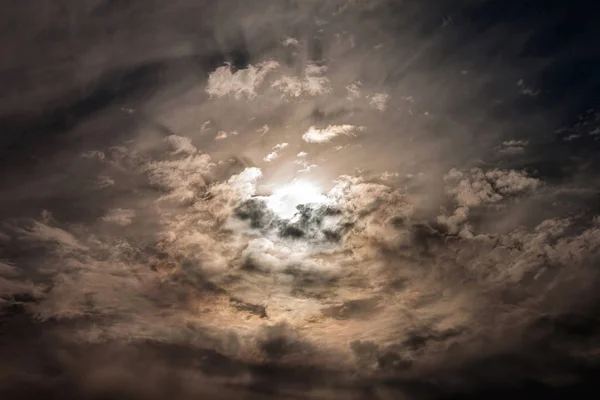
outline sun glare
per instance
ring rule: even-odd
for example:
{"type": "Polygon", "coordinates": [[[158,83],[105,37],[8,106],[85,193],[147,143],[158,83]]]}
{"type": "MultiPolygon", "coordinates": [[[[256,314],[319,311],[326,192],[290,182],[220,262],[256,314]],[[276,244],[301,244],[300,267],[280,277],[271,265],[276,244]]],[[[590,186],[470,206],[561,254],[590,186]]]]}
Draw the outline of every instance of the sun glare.
{"type": "Polygon", "coordinates": [[[322,204],[330,202],[329,198],[321,193],[316,185],[305,181],[293,181],[293,182],[275,189],[272,195],[267,198],[267,204],[272,211],[280,217],[286,219],[291,219],[297,212],[297,206],[304,204],[322,204]]]}

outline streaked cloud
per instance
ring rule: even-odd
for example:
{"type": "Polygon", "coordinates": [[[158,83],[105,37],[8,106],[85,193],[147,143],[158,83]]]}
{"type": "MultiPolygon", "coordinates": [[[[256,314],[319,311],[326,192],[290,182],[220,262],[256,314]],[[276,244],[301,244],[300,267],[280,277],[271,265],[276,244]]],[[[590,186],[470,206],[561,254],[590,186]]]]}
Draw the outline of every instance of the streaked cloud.
{"type": "Polygon", "coordinates": [[[305,142],[310,143],[317,143],[319,144],[328,142],[339,136],[355,136],[356,132],[364,130],[364,128],[346,124],[347,125],[330,125],[325,128],[317,128],[313,126],[310,127],[307,132],[303,134],[302,138],[305,142]]]}

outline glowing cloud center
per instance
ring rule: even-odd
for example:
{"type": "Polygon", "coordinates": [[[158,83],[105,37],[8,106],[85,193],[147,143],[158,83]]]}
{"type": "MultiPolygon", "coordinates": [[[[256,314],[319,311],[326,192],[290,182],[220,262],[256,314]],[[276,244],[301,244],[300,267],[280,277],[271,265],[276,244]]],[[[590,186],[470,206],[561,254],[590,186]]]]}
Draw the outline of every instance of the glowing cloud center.
{"type": "Polygon", "coordinates": [[[306,181],[295,181],[284,186],[277,188],[272,195],[267,198],[267,204],[272,211],[282,218],[289,219],[293,217],[297,212],[297,206],[304,204],[325,204],[330,202],[330,199],[319,191],[318,187],[306,181]]]}

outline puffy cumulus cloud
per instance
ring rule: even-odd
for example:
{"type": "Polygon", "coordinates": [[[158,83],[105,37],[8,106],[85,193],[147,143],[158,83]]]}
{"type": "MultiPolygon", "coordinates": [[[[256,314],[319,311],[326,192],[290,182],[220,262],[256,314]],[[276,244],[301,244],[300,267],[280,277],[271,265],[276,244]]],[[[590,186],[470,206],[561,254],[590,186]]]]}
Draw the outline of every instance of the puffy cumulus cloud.
{"type": "Polygon", "coordinates": [[[449,171],[444,178],[446,193],[454,200],[456,207],[451,215],[442,215],[437,218],[438,222],[446,225],[451,233],[469,236],[471,232],[471,227],[467,222],[471,208],[494,204],[515,196],[532,191],[542,185],[538,179],[527,176],[524,172],[512,170],[502,170],[496,169],[485,171],[475,168],[463,173],[455,169],[449,171]]]}
{"type": "Polygon", "coordinates": [[[297,98],[303,95],[313,96],[317,96],[329,93],[332,91],[330,80],[324,75],[327,70],[327,66],[320,66],[316,64],[309,63],[305,68],[304,77],[300,78],[291,76],[284,76],[276,80],[272,83],[272,87],[281,92],[285,95],[293,98],[297,98]]]}
{"type": "Polygon", "coordinates": [[[270,60],[255,65],[250,65],[246,68],[233,72],[231,65],[222,66],[210,73],[205,91],[211,96],[216,97],[232,96],[236,99],[250,99],[256,97],[256,89],[261,85],[268,73],[280,66],[276,61],[270,60]]]}
{"type": "Polygon", "coordinates": [[[239,174],[233,176],[228,179],[228,184],[230,185],[240,194],[241,198],[247,198],[255,193],[257,181],[261,178],[262,174],[261,170],[257,168],[253,167],[251,168],[247,168],[239,174]]]}
{"type": "Polygon", "coordinates": [[[447,193],[453,196],[459,206],[470,207],[478,206],[484,204],[499,202],[507,196],[519,194],[529,190],[533,190],[540,186],[541,182],[537,179],[528,176],[522,172],[511,170],[500,170],[496,169],[488,171],[484,171],[478,168],[474,168],[466,172],[462,172],[455,169],[450,170],[444,178],[447,193]]]}
{"type": "Polygon", "coordinates": [[[344,125],[330,125],[325,128],[316,128],[315,126],[311,126],[306,133],[303,134],[302,138],[305,142],[310,143],[317,143],[319,144],[328,142],[339,136],[354,136],[357,132],[365,129],[362,127],[357,127],[353,125],[346,124],[344,125]]]}

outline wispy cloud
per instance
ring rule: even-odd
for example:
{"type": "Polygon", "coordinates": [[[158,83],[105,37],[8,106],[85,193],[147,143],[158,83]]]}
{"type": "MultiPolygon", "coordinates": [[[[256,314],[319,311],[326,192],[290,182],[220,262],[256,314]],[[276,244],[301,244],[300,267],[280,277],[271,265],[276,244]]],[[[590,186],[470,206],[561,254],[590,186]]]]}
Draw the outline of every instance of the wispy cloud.
{"type": "Polygon", "coordinates": [[[325,128],[320,129],[313,126],[310,127],[307,132],[303,134],[302,138],[305,142],[310,143],[326,143],[330,141],[339,136],[355,136],[356,132],[359,131],[364,130],[364,128],[346,124],[347,125],[330,125],[325,128]]]}
{"type": "Polygon", "coordinates": [[[284,148],[288,147],[288,143],[281,143],[276,145],[272,148],[272,152],[263,158],[263,160],[267,162],[271,162],[279,158],[281,150],[286,149],[284,148]]]}

